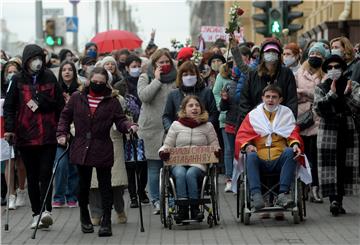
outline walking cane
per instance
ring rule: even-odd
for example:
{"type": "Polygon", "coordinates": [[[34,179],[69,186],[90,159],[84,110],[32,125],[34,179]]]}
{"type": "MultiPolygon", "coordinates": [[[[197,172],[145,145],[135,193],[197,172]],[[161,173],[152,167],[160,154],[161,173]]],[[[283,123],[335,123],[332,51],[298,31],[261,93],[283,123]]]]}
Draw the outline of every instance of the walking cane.
{"type": "MultiPolygon", "coordinates": [[[[46,194],[44,198],[37,223],[35,229],[31,238],[34,239],[35,239],[39,224],[41,220],[42,214],[44,210],[47,198],[48,198],[48,195],[52,186],[52,185],[55,175],[58,165],[60,161],[67,153],[69,149],[69,144],[67,144],[66,147],[65,151],[61,154],[59,158],[56,160],[55,165],[53,168],[52,174],[47,190],[46,194]]],[[[64,147],[62,146],[58,145],[60,146],[58,147],[64,147]]]]}
{"type": "Polygon", "coordinates": [[[8,169],[8,181],[9,183],[7,185],[7,204],[6,218],[6,222],[4,226],[4,230],[7,231],[9,231],[9,199],[11,192],[10,194],[11,186],[11,165],[12,151],[13,147],[12,146],[13,142],[10,140],[8,141],[9,147],[9,152],[8,169]]]}
{"type": "Polygon", "coordinates": [[[133,132],[131,130],[130,135],[130,139],[132,143],[134,151],[135,168],[136,182],[136,187],[138,199],[139,206],[140,220],[140,226],[141,224],[140,231],[143,232],[144,232],[143,218],[142,211],[142,207],[139,192],[139,187],[141,182],[140,179],[138,172],[139,166],[138,160],[137,143],[136,138],[133,132]]]}

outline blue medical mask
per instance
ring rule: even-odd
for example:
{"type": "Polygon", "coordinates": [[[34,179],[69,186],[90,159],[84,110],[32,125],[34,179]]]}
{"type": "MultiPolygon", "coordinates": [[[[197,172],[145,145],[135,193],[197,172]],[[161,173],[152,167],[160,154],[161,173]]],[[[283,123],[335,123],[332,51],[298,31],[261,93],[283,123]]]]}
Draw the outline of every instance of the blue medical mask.
{"type": "Polygon", "coordinates": [[[134,68],[130,68],[129,70],[129,74],[131,77],[135,77],[135,78],[140,76],[141,71],[142,70],[138,67],[134,68]]]}
{"type": "Polygon", "coordinates": [[[91,57],[92,58],[96,58],[97,56],[97,52],[94,50],[91,49],[87,51],[87,56],[91,57]]]}

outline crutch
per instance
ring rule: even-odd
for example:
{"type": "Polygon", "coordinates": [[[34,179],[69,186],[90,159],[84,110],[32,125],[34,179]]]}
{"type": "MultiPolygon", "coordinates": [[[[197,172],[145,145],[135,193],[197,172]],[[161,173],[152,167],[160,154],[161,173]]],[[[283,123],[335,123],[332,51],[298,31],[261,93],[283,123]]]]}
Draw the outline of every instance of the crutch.
{"type": "Polygon", "coordinates": [[[134,152],[135,169],[136,181],[136,188],[138,199],[139,206],[140,220],[140,226],[141,224],[140,231],[143,232],[144,232],[143,218],[142,211],[142,207],[139,192],[139,187],[141,182],[140,179],[138,172],[139,168],[137,146],[137,138],[133,132],[131,130],[130,135],[130,140],[133,146],[134,152]]]}
{"type": "Polygon", "coordinates": [[[7,231],[9,231],[9,199],[11,192],[10,194],[11,186],[11,162],[13,147],[13,143],[10,139],[8,142],[9,146],[9,151],[8,168],[8,182],[10,183],[7,183],[7,201],[6,218],[6,222],[4,226],[4,230],[7,231]]]}
{"type": "MultiPolygon", "coordinates": [[[[35,239],[38,228],[46,203],[46,201],[48,197],[48,195],[52,186],[52,185],[55,175],[58,165],[60,161],[67,153],[69,149],[69,143],[67,143],[65,151],[61,154],[59,158],[56,160],[55,165],[53,168],[52,175],[48,186],[47,191],[44,198],[37,223],[32,236],[32,237],[30,238],[35,239]]],[[[59,147],[64,147],[60,145],[59,145],[59,147]]]]}

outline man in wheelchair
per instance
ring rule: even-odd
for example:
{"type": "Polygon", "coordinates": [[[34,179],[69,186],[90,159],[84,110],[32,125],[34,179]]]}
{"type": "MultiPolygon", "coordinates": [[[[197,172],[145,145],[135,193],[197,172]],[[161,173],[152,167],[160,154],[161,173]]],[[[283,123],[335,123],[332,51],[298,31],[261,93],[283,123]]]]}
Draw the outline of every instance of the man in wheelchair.
{"type": "Polygon", "coordinates": [[[280,104],[282,100],[282,92],[280,88],[274,84],[270,84],[262,91],[262,98],[263,102],[254,109],[248,113],[237,132],[235,152],[237,159],[242,152],[246,152],[246,166],[247,176],[252,202],[252,206],[257,210],[264,208],[265,204],[261,191],[260,172],[280,173],[280,179],[279,194],[275,205],[285,208],[293,207],[294,202],[289,192],[290,187],[294,180],[297,163],[296,159],[300,156],[301,152],[300,146],[302,141],[299,132],[294,115],[289,108],[280,104]]]}

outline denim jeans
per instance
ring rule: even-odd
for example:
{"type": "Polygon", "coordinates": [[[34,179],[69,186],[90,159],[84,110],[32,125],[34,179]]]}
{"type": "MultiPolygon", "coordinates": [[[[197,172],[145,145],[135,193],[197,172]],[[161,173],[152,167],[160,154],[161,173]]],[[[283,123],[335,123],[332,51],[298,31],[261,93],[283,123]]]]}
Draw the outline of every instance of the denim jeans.
{"type": "Polygon", "coordinates": [[[153,204],[159,201],[159,195],[160,197],[159,190],[159,180],[160,170],[163,166],[163,161],[161,160],[152,160],[148,159],[147,161],[148,165],[148,175],[149,191],[151,200],[153,204]]]}
{"type": "Polygon", "coordinates": [[[235,135],[233,134],[226,133],[224,128],[221,129],[224,143],[224,156],[225,174],[226,178],[230,179],[232,178],[233,168],[234,151],[235,145],[235,135]]]}
{"type": "Polygon", "coordinates": [[[247,170],[248,179],[250,187],[251,194],[261,193],[260,172],[275,173],[280,173],[280,186],[279,193],[288,192],[293,181],[294,180],[296,167],[297,165],[296,160],[293,159],[294,155],[293,149],[287,146],[282,153],[279,158],[271,161],[265,161],[259,158],[256,152],[252,152],[247,154],[246,166],[247,170]]]}
{"type": "Polygon", "coordinates": [[[192,166],[176,166],[171,169],[172,174],[175,178],[176,182],[176,190],[177,198],[182,198],[199,199],[198,186],[198,179],[203,176],[204,176],[204,173],[200,168],[192,166]]]}
{"type": "MultiPolygon", "coordinates": [[[[69,153],[67,153],[61,160],[58,164],[57,170],[55,174],[54,196],[53,199],[54,202],[59,202],[63,203],[71,201],[77,201],[77,194],[79,182],[78,172],[77,171],[77,167],[69,162],[69,153]]],[[[61,147],[57,147],[55,163],[65,150],[65,149],[61,147]]]]}

